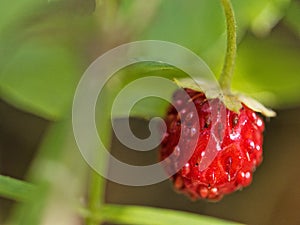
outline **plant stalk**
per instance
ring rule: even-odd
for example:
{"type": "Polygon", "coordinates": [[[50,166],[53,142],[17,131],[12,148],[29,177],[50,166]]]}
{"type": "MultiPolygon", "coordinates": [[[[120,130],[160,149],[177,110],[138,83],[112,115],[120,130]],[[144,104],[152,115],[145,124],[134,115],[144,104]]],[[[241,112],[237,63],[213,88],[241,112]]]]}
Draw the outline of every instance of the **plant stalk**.
{"type": "MultiPolygon", "coordinates": [[[[88,207],[91,212],[94,213],[98,213],[103,203],[104,187],[105,183],[104,180],[97,172],[92,170],[91,173],[89,193],[89,203],[88,207]]],[[[100,221],[96,221],[90,218],[87,218],[86,220],[86,224],[89,225],[97,225],[101,222],[100,221]]]]}
{"type": "Polygon", "coordinates": [[[236,57],[237,45],[236,23],[236,22],[234,13],[232,5],[230,0],[221,0],[226,19],[227,35],[227,47],[225,59],[221,75],[220,76],[219,81],[222,91],[229,94],[231,93],[231,82],[234,70],[236,57]]]}

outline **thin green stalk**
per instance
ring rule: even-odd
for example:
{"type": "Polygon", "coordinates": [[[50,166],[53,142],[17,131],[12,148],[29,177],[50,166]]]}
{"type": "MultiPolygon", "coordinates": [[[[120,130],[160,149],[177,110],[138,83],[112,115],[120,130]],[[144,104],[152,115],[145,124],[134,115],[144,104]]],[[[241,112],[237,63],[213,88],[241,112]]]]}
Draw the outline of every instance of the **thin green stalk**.
{"type": "Polygon", "coordinates": [[[92,213],[87,209],[79,207],[77,210],[80,215],[84,217],[89,217],[96,221],[102,221],[109,222],[112,224],[135,225],[167,225],[165,224],[180,225],[185,224],[192,225],[205,225],[209,224],[214,225],[243,225],[236,222],[231,221],[227,221],[220,219],[197,214],[194,214],[186,212],[167,209],[148,207],[143,206],[123,205],[106,204],[102,207],[101,212],[92,213]]]}
{"type": "Polygon", "coordinates": [[[225,13],[227,28],[227,47],[224,65],[223,64],[223,69],[219,79],[219,82],[222,89],[225,93],[230,93],[231,91],[231,82],[234,70],[235,62],[237,47],[237,43],[236,38],[237,40],[236,29],[236,23],[233,9],[230,0],[221,0],[222,5],[225,13]]]}
{"type": "MultiPolygon", "coordinates": [[[[103,203],[104,187],[105,183],[103,178],[96,172],[93,169],[91,172],[90,182],[89,195],[89,202],[88,207],[91,212],[98,213],[103,203]]],[[[97,225],[100,223],[93,219],[89,218],[88,217],[86,221],[87,225],[97,225]]]]}
{"type": "Polygon", "coordinates": [[[0,196],[18,201],[30,201],[33,194],[37,191],[35,186],[33,184],[25,182],[26,181],[19,180],[9,177],[0,175],[0,196]]]}
{"type": "MultiPolygon", "coordinates": [[[[104,202],[105,190],[105,179],[96,172],[97,171],[92,170],[90,174],[90,181],[88,203],[88,210],[94,213],[99,213],[100,210],[104,202]]],[[[102,30],[109,31],[113,26],[116,21],[116,16],[118,8],[118,2],[115,0],[99,0],[98,3],[102,7],[104,7],[104,14],[98,15],[101,16],[102,30]]],[[[110,121],[109,116],[110,114],[108,110],[103,118],[106,126],[102,126],[103,130],[109,130],[110,126],[110,123],[106,122],[110,121]],[[105,121],[104,117],[108,120],[105,121]]],[[[106,133],[110,132],[105,132],[101,138],[104,143],[108,146],[110,141],[111,136],[106,133]]],[[[98,225],[102,220],[96,221],[90,218],[86,218],[86,225],[98,225]]],[[[108,163],[103,161],[100,163],[108,163]]]]}
{"type": "MultiPolygon", "coordinates": [[[[105,179],[95,171],[93,169],[90,174],[90,180],[88,206],[89,211],[93,213],[98,213],[100,212],[105,200],[105,179]]],[[[112,96],[111,90],[104,90],[103,101],[102,100],[103,107],[100,109],[102,110],[101,119],[98,123],[101,123],[101,131],[99,135],[104,145],[109,148],[111,140],[112,133],[107,131],[112,130],[110,120],[111,113],[110,115],[110,106],[109,108],[110,102],[110,96],[112,96]]],[[[98,225],[102,222],[101,220],[97,221],[91,218],[86,218],[86,225],[98,225]]],[[[105,167],[108,163],[107,159],[100,157],[101,159],[100,163],[105,167]]]]}

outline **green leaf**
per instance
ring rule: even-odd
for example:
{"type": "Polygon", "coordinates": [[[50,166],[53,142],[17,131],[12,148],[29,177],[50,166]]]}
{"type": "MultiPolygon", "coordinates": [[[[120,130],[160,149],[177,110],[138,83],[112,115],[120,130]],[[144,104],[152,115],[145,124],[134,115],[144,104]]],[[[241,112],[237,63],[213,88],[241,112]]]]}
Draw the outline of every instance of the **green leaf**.
{"type": "Polygon", "coordinates": [[[94,4],[92,0],[86,2],[82,7],[69,1],[65,1],[49,3],[45,2],[38,2],[31,0],[22,0],[20,4],[9,3],[5,3],[0,10],[7,10],[2,14],[0,13],[0,32],[0,97],[14,106],[23,110],[51,120],[55,120],[63,117],[70,108],[76,84],[81,74],[81,63],[79,63],[78,56],[74,50],[77,46],[77,42],[80,38],[85,39],[91,25],[86,25],[87,18],[78,16],[79,11],[94,4]],[[10,8],[13,13],[10,13],[10,8]]]}
{"type": "Polygon", "coordinates": [[[246,29],[250,29],[255,35],[260,36],[264,36],[270,33],[272,29],[279,21],[284,15],[285,11],[288,7],[291,0],[253,0],[250,4],[246,1],[233,0],[233,2],[238,23],[238,27],[241,26],[239,29],[241,31],[246,31],[246,29]]]}
{"type": "MultiPolygon", "coordinates": [[[[96,113],[97,117],[101,119],[106,118],[110,119],[111,114],[110,113],[112,105],[116,97],[121,90],[128,84],[140,78],[155,76],[170,79],[170,82],[173,82],[173,78],[187,77],[187,74],[173,66],[167,64],[156,62],[143,62],[131,65],[122,69],[118,72],[110,79],[102,92],[99,96],[98,101],[97,107],[99,112],[96,113]],[[106,116],[102,115],[106,111],[106,116]]],[[[132,109],[130,115],[135,117],[150,118],[154,116],[163,116],[167,107],[169,103],[167,101],[163,100],[153,97],[149,97],[142,100],[137,103],[132,109]]],[[[127,96],[128,98],[124,99],[124,101],[117,105],[117,112],[114,116],[118,117],[122,117],[127,115],[126,109],[132,98],[143,95],[145,89],[154,88],[149,84],[144,85],[136,87],[130,91],[131,96],[127,96]]],[[[175,89],[167,88],[164,90],[169,97],[169,101],[170,100],[175,89]]]]}
{"type": "Polygon", "coordinates": [[[212,225],[236,225],[241,224],[235,222],[222,220],[215,218],[186,212],[167,209],[155,208],[150,207],[136,206],[106,205],[96,214],[88,215],[90,214],[86,212],[82,213],[86,216],[90,216],[96,221],[100,220],[119,224],[138,225],[180,225],[184,224],[193,225],[205,225],[209,224],[212,225]]]}
{"type": "Polygon", "coordinates": [[[29,183],[9,177],[0,175],[0,196],[12,199],[12,200],[21,201],[26,201],[31,200],[31,197],[36,190],[35,186],[29,183]]]}
{"type": "Polygon", "coordinates": [[[186,78],[178,80],[175,78],[174,80],[177,85],[182,88],[188,88],[199,92],[203,92],[202,88],[195,81],[191,79],[186,78]]]}
{"type": "Polygon", "coordinates": [[[258,112],[267,117],[275,117],[277,113],[272,110],[267,108],[255,99],[251,98],[251,97],[240,94],[238,94],[237,97],[237,99],[249,108],[256,112],[258,112]]]}
{"type": "Polygon", "coordinates": [[[0,73],[0,93],[2,98],[8,102],[24,110],[49,119],[57,119],[66,113],[71,105],[71,103],[78,75],[75,64],[74,56],[63,47],[55,45],[47,45],[46,43],[34,41],[29,41],[21,46],[7,64],[2,66],[0,73]]]}
{"type": "MultiPolygon", "coordinates": [[[[143,39],[156,39],[174,42],[182,45],[192,50],[205,59],[207,63],[214,72],[219,75],[225,53],[225,22],[221,6],[219,1],[196,0],[192,0],[188,2],[177,0],[166,0],[162,2],[156,17],[142,36],[143,39]]],[[[272,29],[283,15],[284,11],[291,0],[253,0],[249,3],[248,1],[232,0],[237,20],[238,35],[241,39],[243,35],[249,29],[255,30],[257,34],[267,33],[272,29]]]]}
{"type": "Polygon", "coordinates": [[[17,5],[11,1],[1,1],[0,6],[0,30],[1,32],[3,28],[8,26],[11,25],[11,22],[16,20],[16,19],[25,15],[29,12],[27,11],[31,9],[38,4],[36,0],[20,0],[17,5]]]}
{"type": "Polygon", "coordinates": [[[298,36],[300,39],[300,5],[299,1],[292,1],[289,8],[286,13],[286,15],[284,19],[284,21],[298,36]]]}
{"type": "Polygon", "coordinates": [[[211,68],[215,68],[217,62],[219,65],[225,48],[225,40],[222,38],[221,48],[215,46],[225,30],[225,25],[219,1],[193,0],[188,2],[177,0],[166,0],[162,2],[154,20],[148,27],[141,37],[144,39],[153,39],[169,41],[177,43],[192,50],[206,59],[211,68]],[[211,51],[213,48],[213,54],[211,51]]]}
{"type": "Polygon", "coordinates": [[[264,39],[259,39],[249,36],[243,41],[238,51],[237,66],[233,80],[233,88],[237,90],[253,97],[263,103],[264,105],[279,108],[299,104],[300,100],[300,75],[300,66],[299,62],[300,56],[300,46],[299,42],[288,37],[282,37],[282,35],[279,31],[264,39]]]}

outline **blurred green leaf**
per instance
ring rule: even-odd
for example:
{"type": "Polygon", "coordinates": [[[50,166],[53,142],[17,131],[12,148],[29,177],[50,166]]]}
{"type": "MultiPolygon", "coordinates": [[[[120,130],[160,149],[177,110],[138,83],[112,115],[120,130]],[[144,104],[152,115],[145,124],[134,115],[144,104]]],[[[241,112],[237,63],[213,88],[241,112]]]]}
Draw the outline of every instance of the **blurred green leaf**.
{"type": "MultiPolygon", "coordinates": [[[[193,0],[188,2],[177,0],[166,0],[161,2],[161,5],[154,20],[142,36],[143,39],[154,39],[170,41],[180,44],[194,51],[198,54],[206,59],[208,59],[206,51],[212,49],[225,30],[225,25],[219,1],[193,0]]],[[[222,56],[225,44],[225,40],[221,48],[213,49],[222,56]]],[[[214,64],[210,63],[210,65],[213,69],[214,64]]],[[[214,60],[215,54],[210,60],[214,60]]]]}
{"type": "Polygon", "coordinates": [[[0,196],[7,198],[8,198],[19,201],[26,201],[31,200],[31,197],[35,191],[35,186],[29,183],[9,177],[0,175],[0,196]]]}
{"type": "Polygon", "coordinates": [[[295,31],[296,35],[297,34],[299,38],[300,36],[300,5],[299,1],[294,1],[296,0],[292,1],[284,19],[284,21],[291,29],[295,31]]]}
{"type": "Polygon", "coordinates": [[[64,48],[62,46],[50,45],[40,42],[28,42],[21,47],[10,60],[11,61],[2,68],[1,67],[0,78],[0,93],[2,98],[14,105],[22,109],[49,119],[57,119],[66,113],[70,106],[78,75],[76,69],[74,56],[64,48]]]}
{"type": "Polygon", "coordinates": [[[22,17],[29,11],[26,10],[29,10],[33,7],[37,5],[37,1],[35,0],[20,0],[17,5],[15,2],[9,1],[1,1],[0,6],[0,32],[2,32],[4,28],[4,27],[11,26],[12,22],[14,22],[22,17]]]}
{"type": "Polygon", "coordinates": [[[245,30],[249,28],[255,34],[259,36],[264,36],[270,33],[272,29],[279,21],[283,17],[285,12],[288,7],[291,0],[254,0],[250,2],[246,1],[233,0],[234,7],[238,22],[238,30],[245,30]]]}
{"type": "MultiPolygon", "coordinates": [[[[182,71],[173,66],[167,64],[156,62],[144,62],[142,63],[137,63],[124,68],[118,72],[110,79],[100,95],[99,96],[97,105],[98,113],[96,113],[100,119],[104,118],[108,118],[110,121],[110,111],[115,98],[122,89],[128,84],[140,78],[154,76],[170,79],[171,83],[173,78],[184,77],[188,76],[182,71]],[[108,116],[102,116],[105,108],[107,109],[106,114],[108,116]]],[[[135,117],[150,118],[154,116],[164,116],[166,108],[169,103],[167,101],[163,100],[153,97],[149,97],[138,102],[132,109],[130,115],[135,117]]],[[[125,99],[117,106],[118,108],[116,117],[121,117],[126,116],[126,109],[132,98],[125,99]]],[[[153,88],[150,83],[145,86],[135,86],[135,89],[129,90],[133,98],[137,96],[143,96],[145,89],[149,88],[153,88]]],[[[175,89],[166,90],[167,94],[170,100],[175,89]]]]}
{"type": "Polygon", "coordinates": [[[281,31],[279,30],[268,37],[261,40],[249,35],[242,43],[239,48],[237,62],[237,67],[233,81],[233,85],[234,89],[248,93],[270,107],[285,107],[296,104],[300,102],[300,66],[299,62],[300,56],[300,42],[296,39],[287,36],[282,38],[281,31]]]}
{"type": "Polygon", "coordinates": [[[180,225],[184,224],[193,225],[236,225],[241,224],[236,222],[228,221],[206,216],[194,214],[186,212],[166,209],[146,207],[140,206],[132,206],[110,205],[110,204],[104,206],[101,211],[96,214],[89,215],[96,220],[96,221],[100,219],[105,221],[119,224],[138,225],[180,225]]]}
{"type": "Polygon", "coordinates": [[[35,114],[51,120],[60,118],[64,116],[70,108],[74,91],[81,72],[84,61],[80,63],[78,54],[74,51],[78,45],[78,41],[86,38],[93,24],[84,26],[87,22],[91,22],[89,17],[77,16],[92,10],[86,8],[90,7],[93,8],[94,1],[79,1],[69,0],[49,3],[32,1],[35,3],[29,4],[24,4],[31,2],[23,0],[21,5],[23,7],[14,7],[11,5],[19,5],[12,2],[6,4],[2,7],[12,8],[13,14],[7,13],[3,13],[3,24],[0,23],[0,90],[0,97],[11,104],[21,109],[35,114]],[[79,32],[82,36],[78,37],[79,32]]]}
{"type": "MultiPolygon", "coordinates": [[[[72,5],[72,0],[64,1],[56,1],[48,3],[49,11],[45,10],[46,4],[39,8],[30,0],[23,0],[21,6],[11,3],[2,3],[2,9],[0,31],[5,32],[2,45],[6,49],[0,58],[4,64],[1,69],[0,76],[0,93],[2,98],[14,105],[22,109],[50,119],[56,119],[62,116],[70,106],[73,94],[78,77],[78,59],[69,49],[74,49],[80,40],[88,37],[85,32],[81,32],[83,27],[96,26],[90,19],[87,24],[79,23],[77,27],[64,17],[62,11],[66,9],[66,17],[72,17],[71,11],[76,11],[83,4],[80,0],[72,5]],[[40,34],[39,38],[25,39],[24,32],[31,35],[40,34]],[[17,34],[20,38],[17,43],[7,41],[17,34]],[[36,28],[27,27],[27,23],[34,23],[36,28]],[[22,7],[29,8],[26,12],[22,11],[22,7]],[[74,26],[76,33],[69,28],[74,26]],[[69,41],[73,36],[76,41],[69,41]],[[59,28],[55,28],[54,24],[57,24],[59,28]],[[53,17],[57,12],[59,16],[53,17]],[[9,50],[7,54],[7,45],[9,50]]],[[[162,2],[156,18],[141,37],[149,39],[161,39],[176,42],[190,48],[204,58],[217,75],[223,61],[225,45],[224,33],[225,27],[222,11],[218,1],[194,0],[188,3],[177,0],[167,0],[162,2]]],[[[240,33],[241,34],[249,27],[256,27],[261,24],[271,22],[279,19],[283,8],[288,4],[289,0],[254,0],[250,3],[243,1],[234,1],[240,33]],[[269,17],[263,16],[266,9],[273,9],[265,13],[269,17]]],[[[84,2],[84,7],[94,8],[94,1],[84,2]]],[[[135,2],[131,1],[127,8],[135,2]]],[[[97,16],[92,19],[97,20],[97,16]]],[[[271,29],[269,27],[262,30],[271,29]]]]}
{"type": "MultiPolygon", "coordinates": [[[[182,45],[192,50],[205,59],[210,68],[217,74],[219,74],[225,53],[225,25],[223,13],[219,1],[193,0],[188,2],[177,0],[167,0],[163,1],[154,21],[144,33],[142,38],[147,39],[156,39],[174,42],[182,45]]],[[[247,1],[233,0],[233,5],[237,19],[239,38],[241,38],[247,29],[251,29],[261,33],[268,33],[283,15],[284,9],[287,7],[290,0],[255,0],[247,1]]]]}

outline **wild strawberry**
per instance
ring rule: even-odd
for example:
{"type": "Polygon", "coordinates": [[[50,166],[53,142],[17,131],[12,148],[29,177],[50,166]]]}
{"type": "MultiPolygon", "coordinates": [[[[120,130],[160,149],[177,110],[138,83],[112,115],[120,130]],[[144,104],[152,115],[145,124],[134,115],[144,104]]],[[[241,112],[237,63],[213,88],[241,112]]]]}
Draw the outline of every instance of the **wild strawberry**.
{"type": "Polygon", "coordinates": [[[175,189],[187,195],[193,199],[200,199],[219,200],[225,195],[247,186],[251,183],[254,170],[262,161],[262,150],[264,122],[255,112],[268,116],[275,116],[275,112],[266,108],[261,104],[253,99],[239,94],[231,94],[231,83],[235,62],[237,46],[236,22],[232,5],[230,0],[221,0],[226,19],[227,35],[227,48],[223,68],[218,81],[222,94],[213,92],[218,89],[212,79],[197,81],[191,80],[175,81],[182,89],[174,93],[173,105],[169,107],[165,120],[167,128],[161,145],[160,154],[161,163],[173,180],[175,189]],[[206,90],[205,95],[199,84],[201,83],[206,90]]]}
{"type": "MultiPolygon", "coordinates": [[[[187,88],[176,91],[173,97],[173,104],[169,108],[165,120],[167,128],[160,150],[160,159],[170,158],[165,166],[167,171],[179,164],[184,165],[178,172],[171,177],[176,190],[187,195],[193,199],[198,199],[219,200],[226,194],[228,194],[247,186],[251,183],[253,174],[256,168],[262,161],[262,151],[264,123],[260,116],[242,102],[238,102],[242,106],[235,112],[227,107],[227,105],[217,98],[208,101],[204,93],[198,90],[194,90],[187,88]],[[211,163],[204,169],[200,167],[200,162],[207,153],[206,149],[210,138],[212,134],[212,126],[214,122],[212,116],[212,104],[216,104],[220,107],[224,107],[225,118],[224,123],[224,134],[219,142],[221,146],[214,145],[216,154],[211,163]],[[192,148],[194,148],[191,158],[186,162],[182,162],[183,156],[192,148]],[[196,111],[197,115],[193,112],[191,107],[196,107],[196,111]],[[170,157],[170,153],[174,153],[175,157],[170,157]],[[191,99],[187,99],[185,92],[186,92],[191,99]],[[195,147],[191,145],[196,142],[195,147]]],[[[256,111],[264,113],[267,109],[260,110],[261,104],[256,111]]],[[[269,110],[266,114],[271,116],[275,113],[269,110]]],[[[258,106],[252,103],[250,105],[258,106]]]]}

